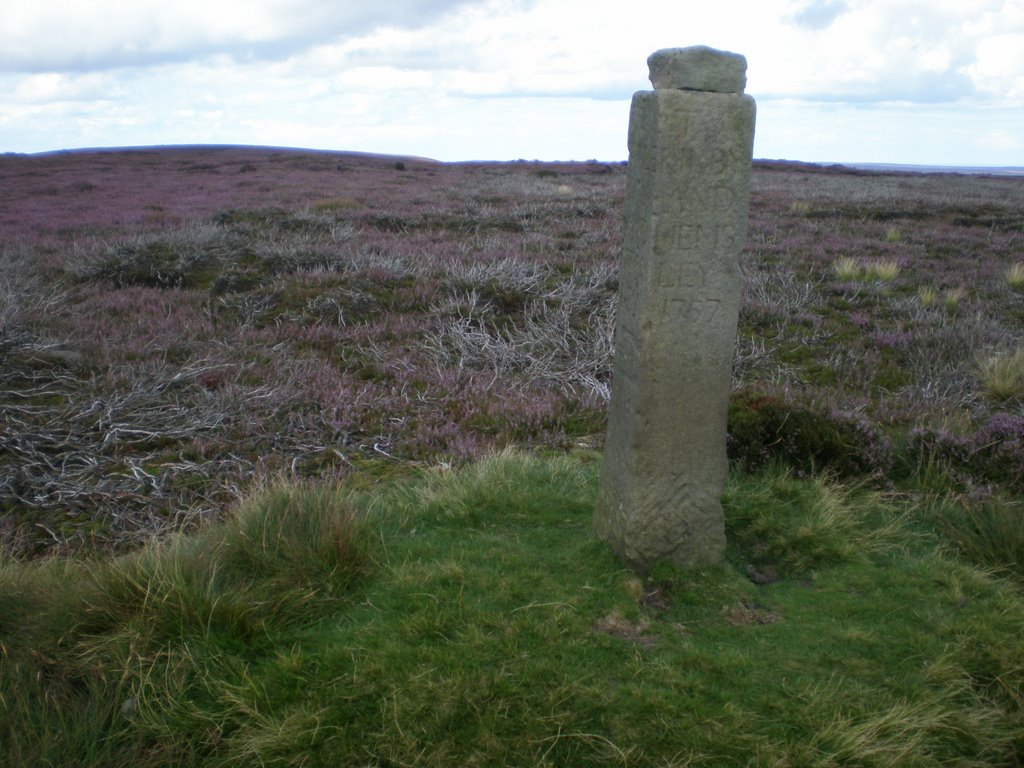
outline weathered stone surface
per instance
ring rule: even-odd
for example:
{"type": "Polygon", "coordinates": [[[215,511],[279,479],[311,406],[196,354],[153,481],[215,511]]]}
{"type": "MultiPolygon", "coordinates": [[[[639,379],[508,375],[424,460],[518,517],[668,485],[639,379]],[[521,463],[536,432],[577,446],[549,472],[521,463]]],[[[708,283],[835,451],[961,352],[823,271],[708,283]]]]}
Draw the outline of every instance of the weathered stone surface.
{"type": "Polygon", "coordinates": [[[606,445],[594,529],[627,564],[643,574],[661,560],[686,568],[721,563],[726,539],[720,499],[727,473],[726,421],[740,297],[739,255],[746,237],[755,107],[750,96],[677,90],[637,92],[633,100],[629,132],[629,159],[615,347],[616,352],[606,445]]]}
{"type": "Polygon", "coordinates": [[[746,59],[743,55],[717,50],[704,45],[684,48],[662,49],[652,54],[648,59],[650,79],[655,89],[684,90],[742,94],[746,84],[746,59]]]}

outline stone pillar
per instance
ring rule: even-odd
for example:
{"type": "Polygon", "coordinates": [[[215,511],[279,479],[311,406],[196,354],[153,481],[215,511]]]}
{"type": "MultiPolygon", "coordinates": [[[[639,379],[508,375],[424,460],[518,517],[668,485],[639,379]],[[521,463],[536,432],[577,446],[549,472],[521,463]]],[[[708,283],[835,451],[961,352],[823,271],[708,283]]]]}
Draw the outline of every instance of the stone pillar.
{"type": "Polygon", "coordinates": [[[744,94],[746,58],[701,46],[657,51],[648,60],[654,91],[640,91],[633,96],[629,129],[629,150],[613,378],[605,453],[595,517],[595,530],[632,569],[644,574],[660,561],[688,568],[722,563],[725,545],[724,522],[720,501],[727,473],[726,440],[727,414],[741,287],[739,256],[746,237],[755,114],[755,100],[744,94]]]}

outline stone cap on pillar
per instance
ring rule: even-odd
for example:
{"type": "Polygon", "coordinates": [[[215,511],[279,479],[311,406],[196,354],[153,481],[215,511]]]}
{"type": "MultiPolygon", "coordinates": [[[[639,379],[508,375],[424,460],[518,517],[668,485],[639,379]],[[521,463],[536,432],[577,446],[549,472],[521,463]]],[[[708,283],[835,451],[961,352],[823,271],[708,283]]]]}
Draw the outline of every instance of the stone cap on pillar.
{"type": "Polygon", "coordinates": [[[739,54],[718,50],[705,46],[684,47],[658,50],[648,58],[649,76],[655,89],[683,90],[743,94],[746,83],[746,58],[739,54]]]}

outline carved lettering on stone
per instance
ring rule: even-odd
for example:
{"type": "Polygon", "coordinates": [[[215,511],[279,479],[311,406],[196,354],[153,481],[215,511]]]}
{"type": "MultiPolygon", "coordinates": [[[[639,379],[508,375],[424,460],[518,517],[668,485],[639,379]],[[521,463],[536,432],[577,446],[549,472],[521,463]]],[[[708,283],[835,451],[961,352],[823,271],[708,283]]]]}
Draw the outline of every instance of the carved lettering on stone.
{"type": "Polygon", "coordinates": [[[746,63],[744,57],[700,46],[655,52],[648,61],[655,90],[635,93],[630,116],[628,164],[614,370],[606,445],[594,529],[633,568],[644,573],[662,560],[685,568],[721,563],[726,539],[720,501],[727,470],[725,447],[728,398],[740,296],[739,254],[746,235],[755,111],[754,100],[744,94],[746,63]]]}

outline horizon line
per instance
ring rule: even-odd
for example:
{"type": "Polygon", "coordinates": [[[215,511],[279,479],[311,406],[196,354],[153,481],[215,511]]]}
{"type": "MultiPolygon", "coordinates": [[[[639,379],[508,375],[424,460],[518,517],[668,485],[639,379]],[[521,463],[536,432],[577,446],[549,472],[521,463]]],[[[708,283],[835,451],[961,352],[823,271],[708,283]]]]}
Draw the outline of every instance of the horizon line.
{"type": "MultiPolygon", "coordinates": [[[[0,151],[0,157],[41,157],[64,154],[86,154],[90,153],[200,149],[217,150],[242,149],[341,154],[407,160],[444,164],[475,163],[512,163],[525,162],[548,163],[625,163],[626,159],[603,160],[592,158],[585,160],[548,160],[519,158],[513,159],[479,159],[446,161],[423,156],[370,151],[253,144],[237,144],[196,143],[186,144],[121,145],[54,149],[31,152],[0,151]]],[[[946,173],[1018,176],[1024,176],[1024,165],[981,165],[946,163],[942,164],[865,161],[813,161],[783,158],[754,158],[753,163],[774,164],[796,164],[820,167],[841,167],[855,170],[930,173],[946,173]]]]}

